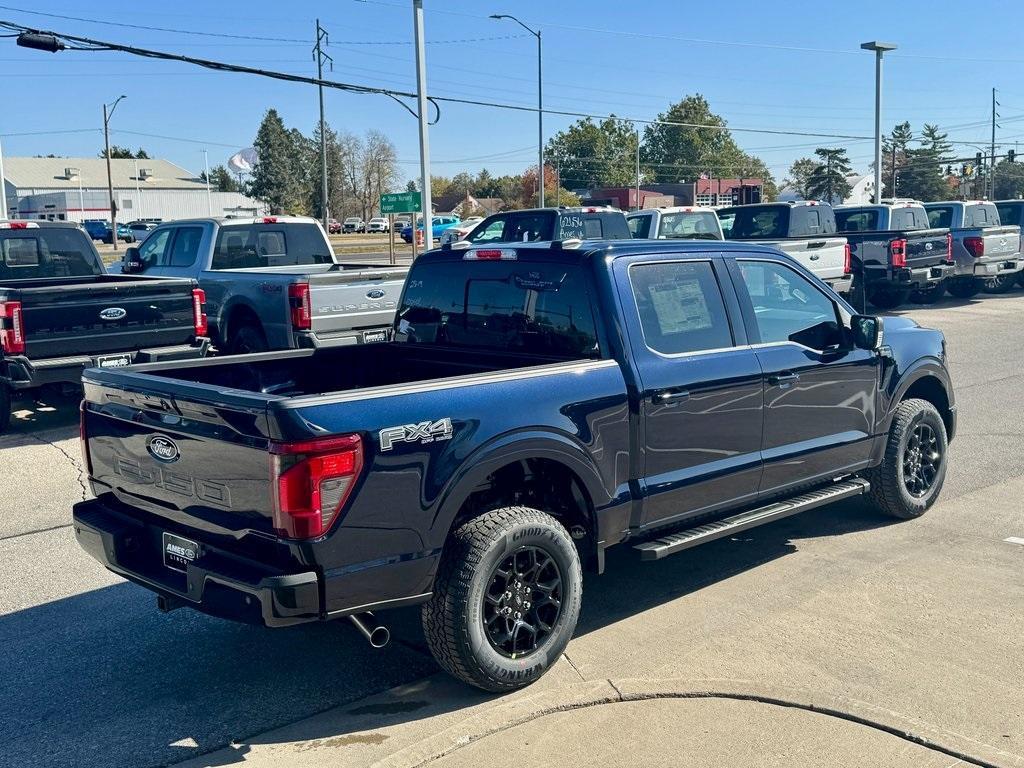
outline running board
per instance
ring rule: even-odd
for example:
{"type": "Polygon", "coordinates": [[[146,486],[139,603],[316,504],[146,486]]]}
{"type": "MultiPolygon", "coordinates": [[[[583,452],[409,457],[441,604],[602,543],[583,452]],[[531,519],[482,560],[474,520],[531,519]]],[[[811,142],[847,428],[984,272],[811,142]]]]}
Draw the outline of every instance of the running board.
{"type": "Polygon", "coordinates": [[[854,478],[804,493],[786,500],[748,511],[720,520],[666,535],[656,539],[635,545],[633,548],[640,551],[642,560],[657,560],[689,548],[846,498],[867,493],[870,488],[869,482],[861,478],[854,478]]]}

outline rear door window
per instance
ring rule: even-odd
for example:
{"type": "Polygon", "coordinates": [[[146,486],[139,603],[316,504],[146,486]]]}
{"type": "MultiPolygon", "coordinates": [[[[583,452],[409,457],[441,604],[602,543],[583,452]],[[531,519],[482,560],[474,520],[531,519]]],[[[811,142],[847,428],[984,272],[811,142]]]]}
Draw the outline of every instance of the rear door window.
{"type": "Polygon", "coordinates": [[[508,220],[508,216],[499,216],[474,230],[467,238],[470,242],[500,242],[505,241],[504,233],[506,224],[508,220]]]}
{"type": "Polygon", "coordinates": [[[658,237],[668,239],[718,239],[718,223],[715,214],[711,212],[676,212],[662,215],[661,221],[658,232],[658,237]]]}
{"type": "Polygon", "coordinates": [[[632,237],[639,239],[646,239],[650,237],[650,231],[653,217],[652,214],[641,214],[628,217],[627,223],[632,237]]]}
{"type": "Polygon", "coordinates": [[[165,265],[164,255],[174,234],[174,228],[170,227],[162,230],[156,231],[148,237],[139,249],[140,259],[143,271],[147,269],[165,265]]]}
{"type": "Polygon", "coordinates": [[[77,228],[8,229],[0,230],[0,279],[24,279],[96,275],[101,274],[101,267],[87,235],[77,228]]]}
{"type": "Polygon", "coordinates": [[[878,222],[878,210],[837,210],[835,213],[837,224],[837,228],[839,232],[853,232],[872,231],[877,230],[878,222]]]}
{"type": "Polygon", "coordinates": [[[996,208],[999,214],[1000,222],[1005,225],[1021,225],[1021,218],[1020,214],[1023,206],[1015,204],[997,204],[996,208]]]}

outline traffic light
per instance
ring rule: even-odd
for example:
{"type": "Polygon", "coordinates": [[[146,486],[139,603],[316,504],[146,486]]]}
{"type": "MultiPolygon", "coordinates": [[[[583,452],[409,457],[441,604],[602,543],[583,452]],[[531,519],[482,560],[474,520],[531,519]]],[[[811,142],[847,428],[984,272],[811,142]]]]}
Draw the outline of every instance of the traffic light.
{"type": "Polygon", "coordinates": [[[950,176],[953,174],[952,167],[951,165],[947,165],[946,170],[946,176],[950,176]]]}
{"type": "Polygon", "coordinates": [[[1011,163],[1015,162],[1015,150],[1010,148],[1007,152],[1007,161],[1011,163]]]}
{"type": "Polygon", "coordinates": [[[977,152],[975,158],[975,165],[976,167],[980,167],[982,163],[982,152],[977,152]]]}

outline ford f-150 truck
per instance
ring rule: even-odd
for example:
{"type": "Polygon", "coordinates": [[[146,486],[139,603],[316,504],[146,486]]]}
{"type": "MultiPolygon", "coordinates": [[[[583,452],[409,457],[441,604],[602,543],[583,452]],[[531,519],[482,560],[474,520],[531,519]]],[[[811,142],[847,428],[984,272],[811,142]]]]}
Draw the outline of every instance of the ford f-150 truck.
{"type": "Polygon", "coordinates": [[[707,207],[682,206],[645,209],[627,214],[627,222],[633,238],[647,239],[707,239],[720,240],[724,239],[721,226],[714,209],[707,207]]]}
{"type": "MultiPolygon", "coordinates": [[[[1014,225],[1020,227],[1024,226],[1024,200],[1016,199],[1011,200],[997,201],[995,203],[999,216],[1001,225],[1014,225]]],[[[1017,279],[1020,284],[1024,286],[1024,269],[1018,275],[1017,279]]]]}
{"type": "Polygon", "coordinates": [[[117,367],[136,361],[180,359],[205,355],[208,346],[202,292],[190,279],[165,279],[107,274],[89,235],[75,223],[42,221],[0,221],[0,433],[8,427],[14,397],[33,394],[43,387],[79,389],[82,370],[88,366],[117,367]]]}
{"type": "Polygon", "coordinates": [[[928,214],[921,203],[914,201],[899,201],[880,205],[842,206],[834,208],[837,228],[846,238],[851,250],[854,283],[850,293],[850,300],[863,311],[865,300],[880,309],[894,309],[912,296],[916,302],[930,304],[939,300],[945,293],[945,281],[955,270],[952,247],[952,236],[947,228],[929,228],[928,214]]]}
{"type": "Polygon", "coordinates": [[[852,267],[850,250],[845,237],[837,235],[835,215],[830,204],[814,201],[794,201],[790,202],[744,205],[718,209],[718,215],[725,239],[767,245],[777,248],[796,260],[839,293],[848,293],[852,285],[852,267]]]}
{"type": "Polygon", "coordinates": [[[1010,291],[1024,266],[1021,251],[1020,226],[1002,226],[996,205],[987,201],[947,201],[924,204],[932,227],[949,228],[952,238],[952,253],[956,265],[954,275],[946,282],[949,293],[958,298],[969,298],[983,289],[996,293],[1010,291]]]}
{"type": "Polygon", "coordinates": [[[194,278],[205,292],[211,337],[220,352],[241,353],[277,349],[358,344],[384,340],[392,324],[397,303],[408,267],[339,263],[320,224],[313,219],[297,217],[263,217],[252,219],[203,219],[174,221],[153,229],[139,249],[127,248],[121,271],[137,274],[194,278]]]}
{"type": "Polygon", "coordinates": [[[561,243],[434,250],[411,267],[391,341],[384,344],[260,354],[87,372],[82,422],[83,452],[94,499],[74,505],[74,531],[82,547],[112,571],[155,592],[162,610],[183,606],[271,627],[350,616],[374,645],[384,642],[387,630],[366,612],[421,603],[426,638],[440,666],[469,684],[504,691],[536,680],[558,659],[574,631],[581,604],[583,566],[602,572],[607,548],[628,542],[644,560],[653,560],[842,498],[861,496],[881,512],[904,519],[922,515],[940,495],[957,418],[943,335],[905,318],[862,316],[796,262],[777,251],[743,243],[625,240],[565,248],[561,243]]]}

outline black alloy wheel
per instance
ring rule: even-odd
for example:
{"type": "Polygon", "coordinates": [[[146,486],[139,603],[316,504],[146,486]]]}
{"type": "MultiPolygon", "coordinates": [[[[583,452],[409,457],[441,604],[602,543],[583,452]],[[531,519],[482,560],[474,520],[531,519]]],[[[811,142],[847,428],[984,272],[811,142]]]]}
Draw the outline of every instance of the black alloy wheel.
{"type": "Polygon", "coordinates": [[[935,432],[929,424],[920,421],[914,428],[907,443],[903,458],[903,467],[904,483],[908,492],[917,499],[923,496],[931,489],[938,475],[942,457],[939,440],[935,432]]]}
{"type": "Polygon", "coordinates": [[[512,660],[533,653],[551,635],[561,613],[562,597],[562,574],[556,562],[549,553],[535,546],[527,546],[516,551],[500,561],[491,574],[483,608],[484,633],[494,649],[512,660]]]}

